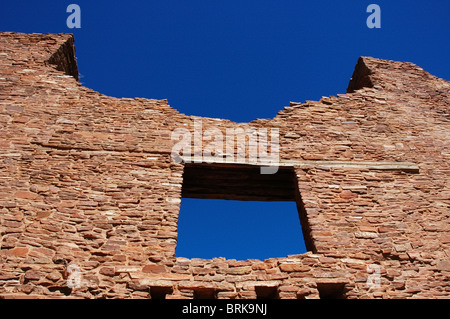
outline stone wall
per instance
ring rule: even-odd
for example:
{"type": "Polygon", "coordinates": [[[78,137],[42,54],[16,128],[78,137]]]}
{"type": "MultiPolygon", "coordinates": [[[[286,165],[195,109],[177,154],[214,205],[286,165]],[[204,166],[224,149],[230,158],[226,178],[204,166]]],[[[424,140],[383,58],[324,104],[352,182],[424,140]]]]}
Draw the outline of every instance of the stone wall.
{"type": "Polygon", "coordinates": [[[258,119],[248,124],[184,115],[169,106],[166,100],[116,98],[105,96],[79,84],[72,35],[0,33],[0,298],[371,298],[449,298],[450,252],[449,212],[450,140],[449,112],[450,106],[450,82],[435,77],[413,64],[360,57],[346,93],[303,103],[292,102],[272,119],[258,119]],[[299,214],[310,251],[304,254],[264,260],[188,259],[175,256],[178,214],[182,195],[184,163],[173,162],[171,155],[173,130],[180,127],[193,130],[195,120],[202,120],[203,128],[215,127],[224,132],[228,128],[279,128],[281,164],[294,172],[299,214]]]}

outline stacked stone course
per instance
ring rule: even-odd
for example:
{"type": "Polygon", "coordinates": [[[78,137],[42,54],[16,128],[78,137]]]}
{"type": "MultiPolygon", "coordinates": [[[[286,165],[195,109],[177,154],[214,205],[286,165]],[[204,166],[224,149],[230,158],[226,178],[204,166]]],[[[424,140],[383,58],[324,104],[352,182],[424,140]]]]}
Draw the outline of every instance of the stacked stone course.
{"type": "Polygon", "coordinates": [[[450,298],[450,252],[450,160],[450,83],[431,75],[415,64],[361,57],[358,61],[346,94],[324,97],[320,101],[292,102],[273,118],[245,123],[183,115],[169,106],[166,100],[137,99],[108,97],[79,84],[72,34],[25,34],[0,32],[0,298],[288,298],[450,298]],[[264,260],[188,259],[175,255],[178,221],[185,164],[173,162],[171,132],[180,127],[191,129],[199,118],[205,128],[216,127],[222,130],[232,127],[280,128],[280,163],[289,166],[295,173],[302,226],[307,228],[311,251],[304,254],[264,260]],[[67,284],[79,274],[80,281],[75,287],[67,284]],[[379,277],[379,285],[367,284],[375,275],[379,277]]]}

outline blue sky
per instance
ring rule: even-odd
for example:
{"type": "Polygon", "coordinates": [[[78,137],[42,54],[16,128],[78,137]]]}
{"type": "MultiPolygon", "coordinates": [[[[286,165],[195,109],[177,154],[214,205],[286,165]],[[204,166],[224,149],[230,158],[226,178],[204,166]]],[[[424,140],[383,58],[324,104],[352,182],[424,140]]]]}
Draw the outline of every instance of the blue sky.
{"type": "MultiPolygon", "coordinates": [[[[0,7],[0,30],[33,33],[74,33],[81,81],[83,85],[110,96],[168,99],[170,105],[185,114],[229,119],[238,122],[246,122],[259,118],[271,118],[290,101],[318,100],[322,97],[344,93],[358,57],[366,55],[385,59],[413,62],[438,77],[450,80],[449,0],[417,1],[360,1],[241,0],[217,1],[213,0],[107,1],[3,1],[0,7]],[[81,29],[69,29],[66,25],[66,8],[71,2],[81,6],[81,29]],[[381,29],[370,29],[366,26],[367,6],[373,2],[381,7],[381,29]]],[[[250,208],[241,203],[204,201],[206,211],[213,211],[221,207],[224,214],[240,211],[241,217],[249,216],[241,224],[255,222],[255,218],[249,211],[262,211],[266,225],[277,225],[264,234],[244,234],[253,238],[264,238],[265,249],[239,244],[225,253],[225,257],[239,259],[277,257],[290,253],[303,252],[298,237],[299,225],[288,218],[280,218],[281,212],[292,211],[292,203],[272,203],[263,207],[250,208]],[[275,239],[290,232],[294,232],[292,239],[280,243],[275,239]],[[278,225],[280,219],[287,222],[283,225],[278,225]],[[269,234],[274,236],[272,241],[266,238],[269,234]]],[[[211,257],[223,240],[219,240],[208,252],[203,253],[197,244],[188,245],[182,253],[187,257],[211,257]]],[[[180,227],[184,215],[199,213],[198,203],[183,200],[180,218],[180,227]]],[[[187,227],[209,227],[201,223],[208,218],[198,217],[187,223],[187,227]]],[[[243,243],[236,235],[242,232],[236,224],[229,232],[229,237],[243,243]]],[[[185,243],[192,239],[180,230],[180,239],[185,243]]],[[[210,222],[220,221],[221,216],[210,222]]]]}

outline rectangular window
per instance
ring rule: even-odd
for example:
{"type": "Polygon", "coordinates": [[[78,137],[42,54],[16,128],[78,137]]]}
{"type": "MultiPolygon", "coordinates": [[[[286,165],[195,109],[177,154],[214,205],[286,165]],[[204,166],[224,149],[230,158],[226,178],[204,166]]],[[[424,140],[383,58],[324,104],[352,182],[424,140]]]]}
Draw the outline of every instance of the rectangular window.
{"type": "Polygon", "coordinates": [[[292,168],[288,169],[284,168],[272,175],[261,175],[259,166],[242,165],[203,164],[186,164],[183,179],[182,199],[178,223],[178,238],[176,255],[180,257],[210,259],[216,257],[222,257],[241,260],[250,259],[262,259],[282,257],[293,254],[300,254],[312,249],[304,239],[301,222],[305,223],[304,211],[298,192],[295,173],[292,168]]]}

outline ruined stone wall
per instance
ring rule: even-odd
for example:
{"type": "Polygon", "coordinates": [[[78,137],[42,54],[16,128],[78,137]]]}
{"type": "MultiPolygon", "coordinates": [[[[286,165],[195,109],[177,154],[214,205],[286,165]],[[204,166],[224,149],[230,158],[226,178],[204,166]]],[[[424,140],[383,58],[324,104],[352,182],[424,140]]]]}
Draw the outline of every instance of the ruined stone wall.
{"type": "Polygon", "coordinates": [[[450,200],[449,178],[450,136],[449,116],[450,102],[450,84],[412,64],[363,57],[358,60],[347,93],[302,103],[292,102],[273,119],[260,119],[247,124],[184,115],[169,106],[166,100],[110,98],[79,84],[72,35],[53,35],[0,33],[0,297],[7,298],[257,298],[449,298],[450,250],[449,214],[450,200]],[[215,127],[223,131],[230,127],[280,128],[280,162],[295,171],[299,213],[311,250],[304,254],[264,260],[188,259],[175,255],[177,228],[185,164],[173,162],[171,132],[178,127],[193,129],[194,121],[200,119],[205,129],[215,127]]]}

